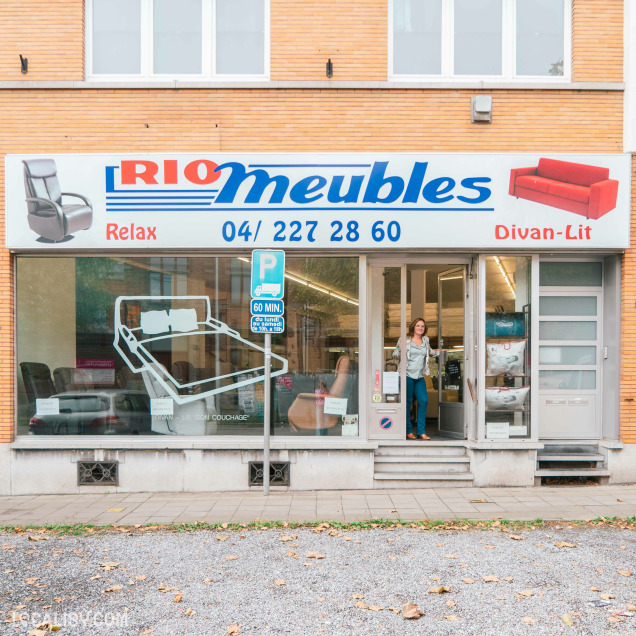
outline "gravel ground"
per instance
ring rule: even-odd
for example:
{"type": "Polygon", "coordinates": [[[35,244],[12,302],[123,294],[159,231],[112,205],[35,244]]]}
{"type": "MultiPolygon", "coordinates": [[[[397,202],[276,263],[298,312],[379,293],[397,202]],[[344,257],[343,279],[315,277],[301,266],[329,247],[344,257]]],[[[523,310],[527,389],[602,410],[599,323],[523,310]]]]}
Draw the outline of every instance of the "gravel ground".
{"type": "Polygon", "coordinates": [[[608,609],[624,610],[636,600],[636,531],[614,527],[579,528],[563,525],[519,531],[431,531],[408,527],[351,531],[295,529],[197,531],[190,533],[155,532],[122,534],[114,532],[89,536],[22,535],[2,534],[0,557],[0,633],[25,634],[47,619],[60,626],[59,635],[122,634],[189,635],[266,634],[476,634],[636,634],[636,616],[610,620],[608,609]],[[401,611],[404,602],[416,603],[424,615],[417,620],[403,618],[401,611]],[[605,594],[614,595],[607,608],[588,605],[605,594]],[[575,627],[565,626],[562,616],[569,613],[575,627]],[[446,594],[429,592],[439,585],[451,590],[446,594]],[[10,622],[14,611],[26,620],[10,622]]]}

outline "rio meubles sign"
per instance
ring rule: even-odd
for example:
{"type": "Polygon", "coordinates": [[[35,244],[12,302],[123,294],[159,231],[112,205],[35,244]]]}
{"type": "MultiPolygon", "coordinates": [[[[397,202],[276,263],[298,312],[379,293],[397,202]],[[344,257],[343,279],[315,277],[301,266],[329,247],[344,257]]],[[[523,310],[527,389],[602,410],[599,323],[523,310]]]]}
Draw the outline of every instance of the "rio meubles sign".
{"type": "Polygon", "coordinates": [[[564,249],[626,248],[629,244],[630,155],[486,154],[211,154],[85,155],[6,155],[6,201],[7,247],[17,250],[148,249],[264,248],[395,249],[429,248],[564,249]]]}

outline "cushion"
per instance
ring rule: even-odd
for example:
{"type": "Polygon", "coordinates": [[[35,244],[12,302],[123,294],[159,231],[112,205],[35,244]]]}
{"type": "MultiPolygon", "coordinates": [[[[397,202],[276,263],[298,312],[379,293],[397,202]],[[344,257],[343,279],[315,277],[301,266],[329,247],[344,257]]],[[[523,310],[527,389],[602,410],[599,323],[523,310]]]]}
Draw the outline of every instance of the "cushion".
{"type": "Polygon", "coordinates": [[[582,186],[589,186],[593,183],[604,180],[609,179],[609,170],[608,168],[544,158],[540,158],[537,170],[537,175],[547,178],[582,186]]]}
{"type": "Polygon", "coordinates": [[[560,182],[556,181],[552,181],[549,186],[548,193],[552,195],[584,203],[589,202],[590,188],[573,184],[560,182]]]}
{"type": "Polygon", "coordinates": [[[169,313],[171,326],[173,331],[184,332],[190,332],[198,329],[197,316],[196,309],[192,308],[193,309],[171,309],[169,313]]]}
{"type": "Polygon", "coordinates": [[[550,185],[554,181],[534,175],[524,175],[516,178],[515,182],[515,186],[523,187],[541,192],[547,193],[550,185]]]}
{"type": "Polygon", "coordinates": [[[141,312],[140,319],[140,326],[144,334],[155,334],[169,332],[170,330],[170,322],[167,311],[155,311],[141,312]]]}

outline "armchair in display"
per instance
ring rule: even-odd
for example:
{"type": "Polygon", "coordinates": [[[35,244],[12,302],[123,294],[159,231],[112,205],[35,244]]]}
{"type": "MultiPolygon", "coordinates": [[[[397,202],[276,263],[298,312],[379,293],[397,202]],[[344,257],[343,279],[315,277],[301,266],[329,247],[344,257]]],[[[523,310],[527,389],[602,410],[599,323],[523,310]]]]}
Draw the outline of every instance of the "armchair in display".
{"type": "Polygon", "coordinates": [[[49,398],[56,392],[56,388],[51,376],[50,368],[45,363],[29,362],[21,362],[20,366],[28,401],[30,415],[35,414],[36,399],[49,398]]]}
{"type": "Polygon", "coordinates": [[[70,391],[89,391],[95,389],[91,377],[84,369],[80,369],[68,367],[60,367],[55,369],[53,375],[55,387],[58,393],[70,391]]]}
{"type": "Polygon", "coordinates": [[[319,430],[333,427],[342,420],[340,415],[324,414],[324,399],[328,397],[341,397],[344,393],[349,377],[350,358],[342,355],[336,362],[334,382],[327,393],[299,393],[289,408],[287,413],[289,422],[294,431],[301,429],[319,430]]]}
{"type": "Polygon", "coordinates": [[[89,229],[92,225],[93,213],[91,202],[81,194],[62,192],[60,186],[57,175],[57,168],[54,159],[31,159],[23,161],[24,167],[24,178],[27,207],[27,220],[30,228],[42,238],[54,242],[60,242],[69,237],[77,231],[89,229]],[[80,199],[82,203],[63,204],[63,197],[74,197],[80,199]]]}

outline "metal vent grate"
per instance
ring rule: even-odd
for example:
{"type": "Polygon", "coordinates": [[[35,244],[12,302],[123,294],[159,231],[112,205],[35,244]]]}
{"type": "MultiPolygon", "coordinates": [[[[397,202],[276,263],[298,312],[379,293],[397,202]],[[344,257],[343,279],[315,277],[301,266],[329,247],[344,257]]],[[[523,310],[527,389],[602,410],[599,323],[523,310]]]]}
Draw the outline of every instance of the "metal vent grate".
{"type": "Polygon", "coordinates": [[[118,468],[119,462],[78,462],[78,485],[111,485],[118,486],[118,468]]]}
{"type": "MultiPolygon", "coordinates": [[[[286,486],[290,485],[290,462],[270,462],[270,485],[286,486]]],[[[263,486],[263,462],[249,462],[249,486],[263,486]]]]}

